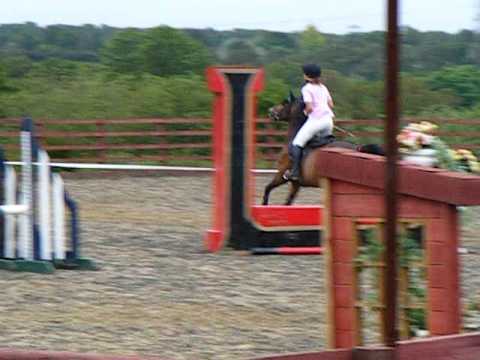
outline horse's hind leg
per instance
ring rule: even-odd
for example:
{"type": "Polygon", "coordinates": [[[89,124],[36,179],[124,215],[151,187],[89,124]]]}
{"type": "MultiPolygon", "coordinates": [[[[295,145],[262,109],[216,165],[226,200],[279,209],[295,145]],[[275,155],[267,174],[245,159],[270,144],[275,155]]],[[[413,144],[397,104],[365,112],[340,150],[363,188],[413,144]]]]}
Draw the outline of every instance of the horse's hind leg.
{"type": "Polygon", "coordinates": [[[297,182],[291,182],[290,187],[290,189],[285,205],[291,205],[295,199],[297,195],[300,188],[300,184],[297,182]]]}

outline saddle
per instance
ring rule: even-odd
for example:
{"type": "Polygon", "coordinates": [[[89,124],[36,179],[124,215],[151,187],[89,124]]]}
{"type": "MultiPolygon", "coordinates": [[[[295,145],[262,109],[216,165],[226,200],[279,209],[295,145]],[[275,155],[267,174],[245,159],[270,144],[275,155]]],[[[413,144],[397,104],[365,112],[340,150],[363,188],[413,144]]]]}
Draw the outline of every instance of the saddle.
{"type": "Polygon", "coordinates": [[[311,150],[321,147],[322,147],[336,141],[336,137],[333,135],[329,135],[325,136],[321,134],[316,134],[313,138],[309,140],[303,150],[302,154],[302,158],[305,158],[311,150]]]}
{"type": "MultiPolygon", "coordinates": [[[[334,135],[325,135],[318,133],[309,140],[303,149],[300,162],[303,163],[307,155],[313,150],[317,148],[325,146],[337,140],[334,135]]],[[[285,173],[281,176],[286,180],[290,180],[290,173],[291,169],[287,169],[285,173]]],[[[292,154],[289,153],[290,158],[293,162],[292,154]]]]}

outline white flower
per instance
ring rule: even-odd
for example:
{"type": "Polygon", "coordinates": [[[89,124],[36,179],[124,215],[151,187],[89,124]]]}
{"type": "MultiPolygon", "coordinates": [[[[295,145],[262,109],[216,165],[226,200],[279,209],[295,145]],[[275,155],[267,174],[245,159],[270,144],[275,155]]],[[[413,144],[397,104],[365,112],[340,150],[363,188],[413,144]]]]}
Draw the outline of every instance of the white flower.
{"type": "Polygon", "coordinates": [[[422,121],[419,125],[421,132],[431,134],[439,127],[437,125],[426,121],[422,121]]]}
{"type": "Polygon", "coordinates": [[[472,171],[472,172],[479,173],[480,171],[480,164],[476,161],[471,163],[470,162],[470,167],[472,171]]]}
{"type": "Polygon", "coordinates": [[[425,122],[424,124],[412,123],[405,127],[400,133],[397,138],[397,140],[400,144],[402,146],[413,149],[417,149],[426,146],[431,145],[435,137],[424,132],[424,130],[430,131],[433,127],[433,125],[429,123],[425,122]]]}

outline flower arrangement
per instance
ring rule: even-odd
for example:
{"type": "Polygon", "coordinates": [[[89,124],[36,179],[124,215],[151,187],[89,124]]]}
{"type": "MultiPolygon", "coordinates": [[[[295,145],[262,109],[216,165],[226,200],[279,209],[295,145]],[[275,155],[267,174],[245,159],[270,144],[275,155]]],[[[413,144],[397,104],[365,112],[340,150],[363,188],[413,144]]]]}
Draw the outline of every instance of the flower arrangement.
{"type": "Polygon", "coordinates": [[[467,172],[480,173],[480,165],[476,156],[469,150],[464,149],[460,149],[452,152],[452,156],[459,166],[463,171],[467,172]]]}
{"type": "Polygon", "coordinates": [[[400,143],[400,150],[404,152],[411,150],[417,150],[421,148],[429,147],[435,139],[434,133],[438,126],[429,122],[424,121],[420,123],[412,123],[402,129],[396,140],[400,143]]]}
{"type": "Polygon", "coordinates": [[[438,128],[438,126],[429,122],[423,121],[419,123],[410,123],[407,127],[403,128],[397,138],[400,146],[399,152],[404,154],[406,161],[411,160],[416,162],[421,165],[425,165],[434,166],[454,171],[458,171],[476,173],[480,173],[480,163],[476,156],[469,150],[464,149],[454,150],[448,147],[435,133],[438,128]],[[418,161],[422,156],[430,156],[432,161],[418,161]]]}

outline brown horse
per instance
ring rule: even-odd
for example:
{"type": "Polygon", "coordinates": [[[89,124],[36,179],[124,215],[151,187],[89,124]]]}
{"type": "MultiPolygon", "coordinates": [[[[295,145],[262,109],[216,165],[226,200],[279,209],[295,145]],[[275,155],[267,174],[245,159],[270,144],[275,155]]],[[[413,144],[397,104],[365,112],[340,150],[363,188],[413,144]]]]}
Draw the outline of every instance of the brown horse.
{"type": "MultiPolygon", "coordinates": [[[[329,138],[312,139],[306,146],[304,152],[301,169],[301,177],[299,182],[290,182],[290,189],[285,205],[291,205],[301,187],[319,187],[314,164],[315,153],[319,151],[321,147],[337,147],[355,150],[380,155],[384,155],[382,148],[376,144],[362,145],[357,145],[347,141],[336,141],[333,136],[329,138]]],[[[289,98],[280,104],[270,109],[269,114],[270,118],[275,121],[288,121],[288,142],[292,141],[294,136],[306,120],[303,110],[304,106],[303,102],[295,97],[290,93],[289,98]]],[[[265,187],[263,199],[263,205],[268,205],[270,192],[274,189],[289,181],[284,179],[285,172],[291,168],[292,163],[288,153],[287,146],[285,146],[280,155],[277,165],[277,171],[271,182],[265,187]]]]}

